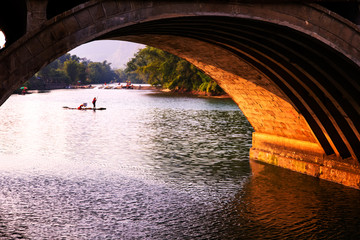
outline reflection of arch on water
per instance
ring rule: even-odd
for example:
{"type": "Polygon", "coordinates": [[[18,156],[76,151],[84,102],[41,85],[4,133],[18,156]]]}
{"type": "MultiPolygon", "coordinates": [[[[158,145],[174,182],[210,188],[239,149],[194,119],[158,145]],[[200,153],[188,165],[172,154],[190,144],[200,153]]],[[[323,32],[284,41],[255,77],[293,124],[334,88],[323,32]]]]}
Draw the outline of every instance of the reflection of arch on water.
{"type": "Polygon", "coordinates": [[[337,236],[341,236],[341,238],[353,238],[360,235],[358,231],[348,226],[359,226],[360,220],[357,216],[360,214],[360,192],[353,189],[346,189],[339,185],[320,180],[316,182],[308,176],[300,176],[296,173],[266,164],[250,161],[250,165],[252,170],[252,175],[237,194],[233,201],[229,203],[226,207],[229,211],[229,216],[228,221],[234,222],[233,232],[245,233],[248,235],[243,239],[284,239],[291,235],[303,239],[318,239],[323,238],[322,234],[325,232],[330,235],[337,236]]]}
{"type": "Polygon", "coordinates": [[[0,103],[4,102],[14,90],[42,67],[73,48],[89,41],[97,39],[112,39],[132,41],[154,46],[184,58],[203,70],[218,82],[229,94],[242,110],[255,130],[253,140],[252,157],[302,172],[340,182],[356,187],[360,179],[353,180],[352,184],[337,180],[337,176],[326,176],[320,168],[323,165],[340,165],[340,169],[350,163],[352,169],[359,167],[360,151],[360,118],[360,104],[357,100],[360,89],[357,79],[360,72],[359,46],[360,34],[356,25],[315,4],[276,4],[270,5],[222,4],[201,2],[151,2],[111,1],[95,2],[83,4],[53,17],[58,14],[52,6],[27,4],[29,9],[41,8],[38,12],[45,15],[28,21],[26,34],[6,48],[0,56],[1,83],[0,88],[0,103]]]}

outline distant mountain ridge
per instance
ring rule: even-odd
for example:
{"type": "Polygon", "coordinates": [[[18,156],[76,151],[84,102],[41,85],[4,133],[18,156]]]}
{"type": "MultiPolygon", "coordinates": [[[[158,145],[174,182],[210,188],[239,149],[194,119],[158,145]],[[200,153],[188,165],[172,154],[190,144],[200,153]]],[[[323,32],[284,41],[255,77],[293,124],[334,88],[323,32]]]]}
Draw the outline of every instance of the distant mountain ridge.
{"type": "Polygon", "coordinates": [[[108,40],[102,40],[100,41],[95,41],[84,44],[74,49],[69,52],[71,54],[76,55],[81,58],[86,58],[92,61],[97,62],[102,62],[106,60],[109,63],[111,63],[111,68],[116,69],[125,68],[128,61],[133,58],[135,53],[140,49],[145,47],[145,45],[129,42],[124,41],[108,40]]]}

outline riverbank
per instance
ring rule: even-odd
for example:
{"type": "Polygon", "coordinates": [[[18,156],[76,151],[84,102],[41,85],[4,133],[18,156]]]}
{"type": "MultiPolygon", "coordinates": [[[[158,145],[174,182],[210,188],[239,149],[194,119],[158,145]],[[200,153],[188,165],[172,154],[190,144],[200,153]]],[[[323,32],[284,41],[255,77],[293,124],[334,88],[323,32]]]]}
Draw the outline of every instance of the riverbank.
{"type": "Polygon", "coordinates": [[[76,86],[72,86],[69,88],[76,89],[90,89],[94,88],[103,89],[119,89],[140,90],[156,90],[165,93],[196,96],[200,97],[209,98],[231,98],[228,94],[216,95],[212,95],[209,93],[205,91],[198,91],[194,90],[190,91],[175,90],[165,89],[147,84],[141,84],[131,85],[131,87],[126,87],[126,85],[115,85],[109,84],[107,85],[96,86],[94,85],[76,86]]]}
{"type": "Polygon", "coordinates": [[[194,91],[196,90],[190,91],[175,91],[168,89],[160,89],[161,92],[168,93],[184,95],[188,95],[200,97],[207,98],[222,98],[226,99],[227,98],[231,98],[228,94],[216,95],[212,95],[205,91],[194,91]]]}
{"type": "MultiPolygon", "coordinates": [[[[53,90],[60,89],[102,89],[107,90],[112,89],[145,90],[151,90],[158,91],[163,93],[176,94],[182,95],[195,96],[205,98],[222,98],[226,99],[227,98],[231,98],[228,94],[216,95],[212,95],[207,92],[203,91],[182,91],[176,90],[164,89],[154,86],[152,86],[148,84],[140,84],[132,85],[131,88],[126,88],[126,86],[124,85],[117,85],[109,84],[107,85],[72,85],[64,87],[59,88],[59,86],[53,87],[53,88],[49,86],[45,89],[34,89],[28,90],[27,89],[26,94],[37,92],[53,90]]],[[[17,91],[13,93],[20,94],[21,94],[21,91],[17,91]]]]}
{"type": "Polygon", "coordinates": [[[123,85],[114,85],[116,86],[110,85],[103,85],[98,87],[98,89],[126,89],[133,90],[131,89],[138,90],[158,90],[158,88],[154,86],[148,85],[144,85],[138,84],[140,85],[133,85],[129,86],[123,85]]]}

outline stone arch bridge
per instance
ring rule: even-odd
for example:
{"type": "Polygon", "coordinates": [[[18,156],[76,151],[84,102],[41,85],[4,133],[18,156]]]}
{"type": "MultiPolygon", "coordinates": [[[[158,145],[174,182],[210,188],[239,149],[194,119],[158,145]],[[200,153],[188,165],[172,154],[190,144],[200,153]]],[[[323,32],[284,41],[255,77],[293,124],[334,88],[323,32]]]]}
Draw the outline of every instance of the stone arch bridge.
{"type": "Polygon", "coordinates": [[[106,39],[124,40],[146,44],[162,49],[188,60],[216,80],[238,105],[254,128],[253,141],[250,158],[360,189],[360,25],[359,3],[354,1],[335,2],[317,1],[290,1],[284,0],[270,1],[252,0],[248,1],[234,0],[213,1],[199,0],[165,1],[113,0],[93,1],[18,0],[2,2],[0,13],[0,28],[5,33],[7,40],[6,46],[0,50],[0,104],[7,100],[13,91],[44,66],[75,47],[93,40],[106,39]]]}

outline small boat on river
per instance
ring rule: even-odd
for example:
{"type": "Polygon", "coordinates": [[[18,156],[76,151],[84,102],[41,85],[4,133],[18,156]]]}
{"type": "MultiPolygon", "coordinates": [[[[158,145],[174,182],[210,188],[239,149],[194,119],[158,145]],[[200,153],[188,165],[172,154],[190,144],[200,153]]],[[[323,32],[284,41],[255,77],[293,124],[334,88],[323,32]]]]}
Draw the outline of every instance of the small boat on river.
{"type": "Polygon", "coordinates": [[[70,110],[106,110],[106,108],[102,107],[98,108],[86,107],[78,108],[74,108],[65,106],[62,108],[70,110]]]}

